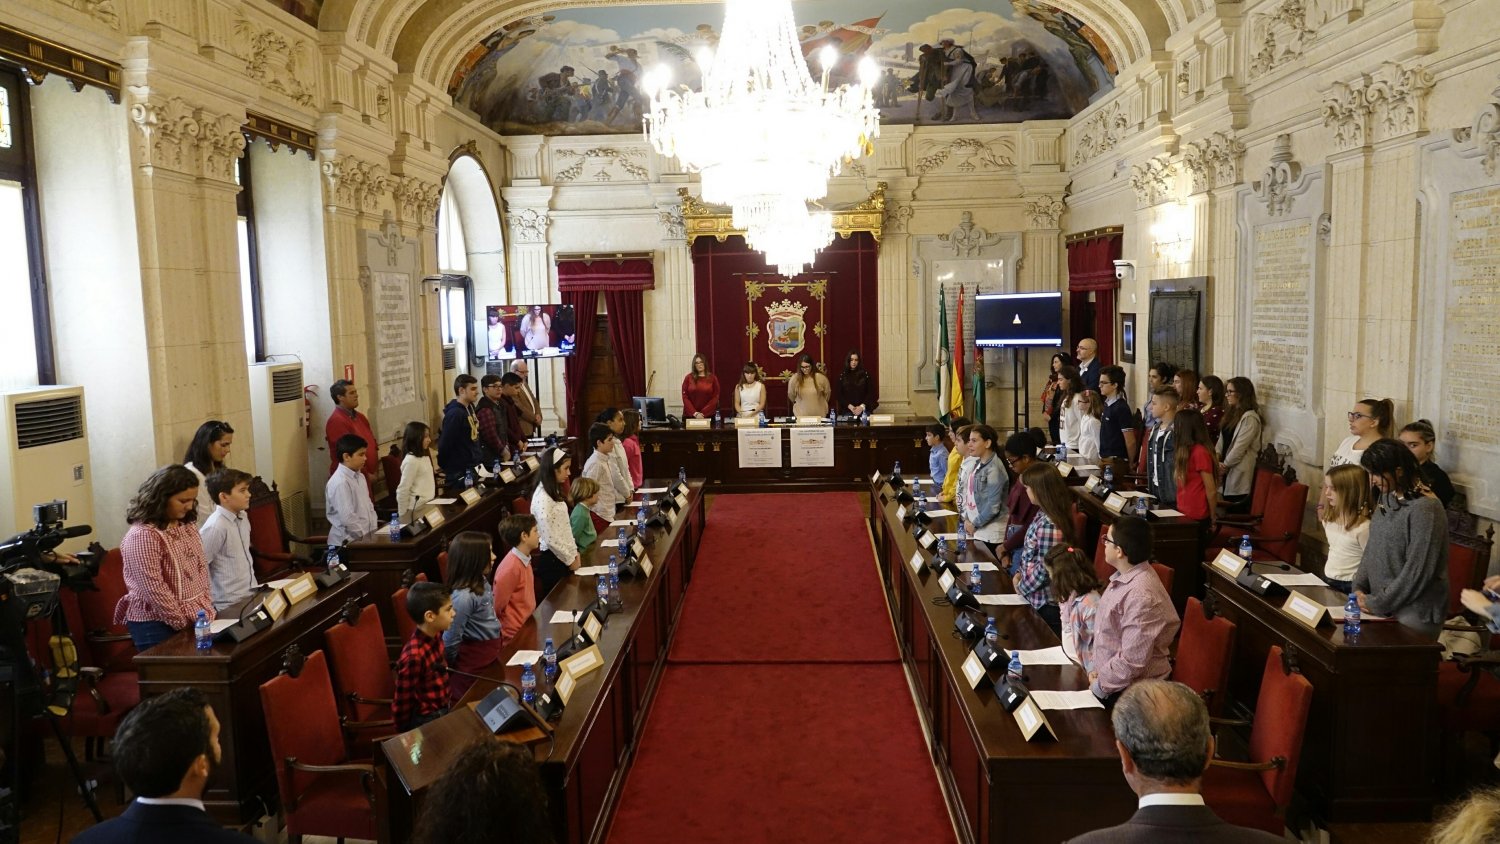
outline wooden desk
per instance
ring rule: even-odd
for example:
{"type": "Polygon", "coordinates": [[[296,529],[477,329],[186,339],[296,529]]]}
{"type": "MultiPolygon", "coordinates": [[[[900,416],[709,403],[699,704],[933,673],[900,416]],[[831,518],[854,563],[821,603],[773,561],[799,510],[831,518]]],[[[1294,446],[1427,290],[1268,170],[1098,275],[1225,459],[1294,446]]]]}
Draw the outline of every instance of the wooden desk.
{"type": "Polygon", "coordinates": [[[207,652],[198,651],[192,631],[186,631],[134,657],[142,698],[158,695],[188,685],[204,692],[221,725],[222,760],[204,795],[205,808],[221,823],[243,826],[273,811],[278,802],[278,790],[258,687],[280,673],[283,653],[296,643],[305,654],[324,647],[323,632],[338,621],[338,614],[347,599],[365,597],[369,578],[357,572],[349,578],[289,608],[286,614],[269,628],[240,643],[217,643],[207,652]]]}
{"type": "MultiPolygon", "coordinates": [[[[1180,619],[1184,611],[1188,597],[1201,597],[1203,593],[1203,565],[1198,543],[1199,521],[1187,517],[1151,518],[1153,541],[1152,547],[1155,560],[1174,569],[1172,595],[1173,603],[1180,619]]],[[[1079,485],[1072,488],[1078,508],[1087,516],[1088,524],[1084,540],[1091,559],[1097,546],[1098,536],[1105,526],[1112,524],[1117,515],[1105,508],[1103,503],[1079,485]]]]}
{"type": "MultiPolygon", "coordinates": [[[[971,648],[952,634],[955,610],[931,602],[942,594],[937,575],[925,569],[919,576],[907,564],[918,544],[896,516],[897,505],[878,489],[871,490],[881,561],[891,591],[890,604],[904,660],[918,685],[920,716],[930,735],[945,797],[959,823],[961,840],[992,842],[1055,841],[1126,821],[1135,811],[1136,799],[1123,778],[1108,715],[1103,709],[1046,712],[1059,740],[1025,741],[1011,714],[1005,712],[989,684],[973,691],[960,669],[971,648]]],[[[980,608],[997,619],[1002,647],[1031,650],[1059,645],[1059,640],[1030,607],[990,606],[980,608]]],[[[1027,685],[1032,689],[1075,690],[1088,688],[1087,676],[1078,666],[1034,666],[1026,668],[1027,685]]],[[[1014,592],[1007,574],[985,572],[982,590],[1014,592]]],[[[995,561],[979,544],[970,542],[966,561],[995,561]]],[[[957,530],[952,517],[935,520],[930,529],[941,533],[957,530]]]]}
{"type": "MultiPolygon", "coordinates": [[[[1439,734],[1436,687],[1440,649],[1436,642],[1394,622],[1365,622],[1357,644],[1345,640],[1341,625],[1325,624],[1314,631],[1279,610],[1286,598],[1264,599],[1211,566],[1206,566],[1209,592],[1219,613],[1238,625],[1229,692],[1234,702],[1247,707],[1254,705],[1269,646],[1278,644],[1291,653],[1315,689],[1297,777],[1297,797],[1314,817],[1325,822],[1427,820],[1438,796],[1439,734]]],[[[1332,590],[1296,587],[1316,600],[1343,598],[1332,590]]]]}
{"type": "Polygon", "coordinates": [[[739,467],[737,432],[731,422],[720,428],[675,430],[656,428],[641,431],[643,468],[647,476],[676,477],[679,469],[685,467],[689,476],[706,478],[711,492],[761,492],[772,486],[779,490],[803,492],[815,491],[864,490],[875,469],[887,473],[898,460],[908,476],[927,475],[929,449],[923,441],[924,428],[936,421],[926,417],[897,417],[895,424],[865,426],[839,425],[834,427],[834,467],[790,468],[790,435],[783,438],[781,469],[752,469],[739,467]]]}
{"type": "MultiPolygon", "coordinates": [[[[610,615],[599,644],[606,665],[581,679],[566,710],[554,726],[555,748],[545,741],[534,745],[559,844],[600,840],[617,799],[665,660],[704,525],[703,481],[692,480],[687,505],[671,530],[648,530],[645,545],[655,568],[648,579],[629,578],[620,583],[625,610],[610,615]]],[[[382,742],[377,753],[377,823],[381,843],[409,841],[423,791],[446,769],[448,760],[487,732],[467,706],[423,727],[382,742]]],[[[561,582],[539,605],[535,614],[502,651],[496,664],[482,673],[493,681],[476,681],[463,703],[479,700],[503,681],[519,687],[521,668],[503,665],[518,650],[541,650],[546,636],[560,643],[570,635],[570,626],[549,624],[556,610],[579,610],[595,599],[594,577],[571,577],[561,582]]],[[[609,550],[596,545],[584,555],[584,565],[605,565],[609,550]]],[[[669,482],[646,481],[645,486],[666,486],[669,482]]]]}

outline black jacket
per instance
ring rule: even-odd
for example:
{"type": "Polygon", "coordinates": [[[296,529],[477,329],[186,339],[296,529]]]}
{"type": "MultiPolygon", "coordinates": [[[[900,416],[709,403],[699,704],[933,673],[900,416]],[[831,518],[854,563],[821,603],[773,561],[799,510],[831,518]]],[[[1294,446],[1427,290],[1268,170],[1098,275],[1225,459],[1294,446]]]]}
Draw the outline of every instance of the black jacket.
{"type": "Polygon", "coordinates": [[[1285,841],[1264,831],[1231,825],[1221,819],[1205,806],[1168,806],[1141,807],[1125,824],[1088,833],[1071,840],[1071,844],[1200,844],[1272,844],[1285,841]]]}
{"type": "Polygon", "coordinates": [[[179,805],[145,805],[133,800],[121,815],[84,830],[72,839],[73,844],[156,844],[160,842],[193,842],[197,844],[256,844],[256,839],[236,831],[221,827],[206,813],[194,807],[179,805]]]}

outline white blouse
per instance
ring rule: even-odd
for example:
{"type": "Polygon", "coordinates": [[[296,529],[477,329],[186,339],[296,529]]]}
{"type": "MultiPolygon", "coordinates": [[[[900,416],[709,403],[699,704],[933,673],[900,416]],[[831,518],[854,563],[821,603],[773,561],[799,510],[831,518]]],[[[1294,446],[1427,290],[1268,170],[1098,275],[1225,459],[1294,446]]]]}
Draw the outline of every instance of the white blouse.
{"type": "MultiPolygon", "coordinates": [[[[594,507],[590,508],[593,513],[608,522],[615,519],[615,515],[619,506],[632,500],[629,481],[622,478],[617,464],[612,455],[604,455],[596,450],[585,463],[582,475],[599,483],[599,491],[594,507]]],[[[617,443],[615,447],[616,451],[623,453],[623,447],[617,443]]]]}
{"type": "Polygon", "coordinates": [[[763,383],[757,382],[748,385],[741,382],[737,387],[738,404],[737,415],[744,417],[752,417],[764,409],[765,401],[765,388],[763,383]]]}
{"type": "Polygon", "coordinates": [[[1359,441],[1359,437],[1351,435],[1342,441],[1329,461],[1329,467],[1348,464],[1357,466],[1361,465],[1361,459],[1366,449],[1355,449],[1355,444],[1359,441]]]}
{"type": "Polygon", "coordinates": [[[436,494],[435,473],[430,457],[421,457],[409,454],[404,457],[400,466],[400,481],[396,490],[396,498],[399,515],[403,523],[409,523],[415,515],[415,511],[420,505],[433,499],[436,494]]]}
{"type": "Polygon", "coordinates": [[[577,560],[579,553],[573,536],[567,503],[553,500],[547,493],[545,487],[538,484],[533,494],[531,504],[532,514],[537,520],[541,550],[550,551],[563,563],[570,566],[577,560]]]}
{"type": "Polygon", "coordinates": [[[1085,413],[1080,415],[1078,433],[1078,441],[1076,445],[1076,453],[1088,463],[1097,463],[1099,459],[1101,420],[1085,413]]]}
{"type": "Polygon", "coordinates": [[[216,505],[207,489],[205,474],[195,467],[191,461],[184,464],[198,479],[198,488],[196,508],[196,527],[200,530],[216,509],[216,505]]]}
{"type": "Polygon", "coordinates": [[[1359,568],[1370,531],[1370,519],[1365,519],[1355,527],[1347,530],[1336,522],[1324,522],[1323,525],[1329,546],[1329,550],[1324,572],[1325,577],[1335,580],[1352,581],[1359,568]]]}
{"type": "MultiPolygon", "coordinates": [[[[1070,451],[1080,451],[1080,444],[1082,418],[1086,415],[1081,405],[1083,398],[1080,392],[1064,405],[1062,415],[1060,435],[1070,451]]],[[[1095,447],[1097,452],[1097,441],[1095,447]]]]}

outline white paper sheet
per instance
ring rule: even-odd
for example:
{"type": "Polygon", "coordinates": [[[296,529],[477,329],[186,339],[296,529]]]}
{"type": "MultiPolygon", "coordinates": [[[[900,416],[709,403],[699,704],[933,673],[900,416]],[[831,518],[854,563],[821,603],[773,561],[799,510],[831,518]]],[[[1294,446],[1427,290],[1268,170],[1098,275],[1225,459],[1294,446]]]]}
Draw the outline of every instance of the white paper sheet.
{"type": "Polygon", "coordinates": [[[969,573],[974,565],[978,565],[981,572],[994,572],[999,571],[999,567],[993,563],[982,561],[974,561],[976,562],[962,563],[959,564],[966,574],[969,573]]]}
{"type": "Polygon", "coordinates": [[[954,511],[942,508],[926,510],[926,514],[930,517],[934,518],[955,516],[959,514],[954,511]]]}
{"type": "Polygon", "coordinates": [[[578,614],[583,611],[556,610],[550,621],[551,624],[566,624],[570,625],[574,623],[578,614]]]}
{"type": "Polygon", "coordinates": [[[527,664],[536,664],[541,658],[544,652],[537,650],[518,650],[507,663],[508,666],[519,666],[527,664]]]}
{"type": "Polygon", "coordinates": [[[1034,650],[1027,650],[1019,651],[1023,666],[1040,665],[1073,665],[1060,645],[1049,648],[1034,650]]]}
{"type": "Polygon", "coordinates": [[[614,520],[609,523],[609,527],[633,526],[636,522],[632,519],[617,519],[619,520],[614,520]]]}
{"type": "Polygon", "coordinates": [[[651,488],[641,488],[636,490],[636,493],[643,495],[650,494],[659,494],[668,492],[669,487],[653,487],[651,488]]]}
{"type": "Polygon", "coordinates": [[[608,573],[608,565],[603,566],[581,567],[573,573],[578,576],[595,576],[608,573]]]}
{"type": "Polygon", "coordinates": [[[424,503],[427,505],[447,505],[456,503],[457,499],[453,498],[434,498],[424,503]]]}
{"type": "Polygon", "coordinates": [[[1028,605],[1027,600],[1022,596],[1015,594],[981,594],[975,597],[979,604],[993,606],[1024,606],[1028,605]]]}
{"type": "Polygon", "coordinates": [[[1172,518],[1185,516],[1185,514],[1177,510],[1169,508],[1164,508],[1160,509],[1153,509],[1149,511],[1154,515],[1164,518],[1172,518]]]}
{"type": "Polygon", "coordinates": [[[1317,575],[1308,573],[1298,572],[1294,573],[1268,574],[1263,576],[1268,580],[1283,587],[1302,586],[1326,586],[1325,582],[1317,575]]]}
{"type": "Polygon", "coordinates": [[[218,618],[210,623],[211,634],[215,635],[238,623],[240,619],[234,618],[218,618]]]}
{"type": "Polygon", "coordinates": [[[1093,708],[1104,709],[1103,703],[1089,690],[1069,691],[1031,690],[1031,697],[1042,710],[1069,710],[1093,708]]]}

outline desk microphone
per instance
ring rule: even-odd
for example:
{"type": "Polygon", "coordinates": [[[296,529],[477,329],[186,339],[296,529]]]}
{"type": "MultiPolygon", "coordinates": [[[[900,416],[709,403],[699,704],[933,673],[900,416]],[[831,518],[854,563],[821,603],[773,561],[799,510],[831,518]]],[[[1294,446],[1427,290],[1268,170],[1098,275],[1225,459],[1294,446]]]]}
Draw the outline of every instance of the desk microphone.
{"type": "Polygon", "coordinates": [[[1248,561],[1251,566],[1270,566],[1278,569],[1282,571],[1289,571],[1293,569],[1289,564],[1282,562],[1258,561],[1248,561]]]}

